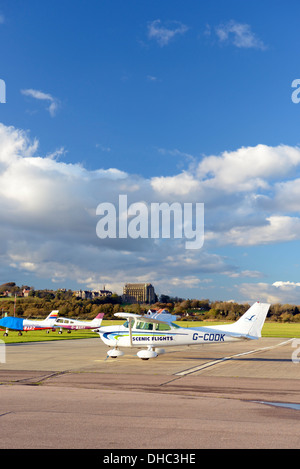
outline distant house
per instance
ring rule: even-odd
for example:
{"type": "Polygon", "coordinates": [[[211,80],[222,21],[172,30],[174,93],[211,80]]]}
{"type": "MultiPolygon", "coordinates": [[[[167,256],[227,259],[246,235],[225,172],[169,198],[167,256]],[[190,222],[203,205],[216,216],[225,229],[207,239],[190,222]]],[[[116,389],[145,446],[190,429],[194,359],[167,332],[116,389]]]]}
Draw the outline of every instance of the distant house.
{"type": "Polygon", "coordinates": [[[170,314],[170,312],[166,309],[157,309],[159,310],[154,309],[150,309],[147,311],[147,315],[154,314],[170,314]]]}
{"type": "Polygon", "coordinates": [[[3,292],[3,296],[6,297],[11,297],[13,295],[12,292],[11,292],[7,290],[3,292]]]}
{"type": "Polygon", "coordinates": [[[23,289],[22,292],[22,296],[24,297],[28,297],[31,290],[29,289],[23,289]]]}
{"type": "Polygon", "coordinates": [[[110,297],[112,294],[112,292],[105,289],[104,290],[100,290],[86,291],[81,290],[75,291],[75,295],[77,298],[86,299],[92,299],[99,298],[110,297]]]}

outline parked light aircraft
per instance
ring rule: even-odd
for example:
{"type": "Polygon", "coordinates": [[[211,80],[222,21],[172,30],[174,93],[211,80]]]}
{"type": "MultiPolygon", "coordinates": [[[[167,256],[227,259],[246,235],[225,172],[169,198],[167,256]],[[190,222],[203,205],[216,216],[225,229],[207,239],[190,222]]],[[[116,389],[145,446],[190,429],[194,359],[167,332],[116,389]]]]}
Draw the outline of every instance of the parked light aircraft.
{"type": "Polygon", "coordinates": [[[0,328],[5,328],[6,330],[3,336],[8,336],[8,331],[11,330],[19,331],[17,335],[22,335],[22,331],[27,331],[46,330],[53,329],[53,327],[58,315],[58,310],[53,310],[46,319],[42,320],[34,320],[24,319],[16,317],[7,316],[0,319],[0,328]]]}
{"type": "Polygon", "coordinates": [[[137,356],[144,360],[156,357],[159,353],[164,353],[164,349],[158,347],[165,346],[190,345],[220,343],[246,339],[257,339],[261,337],[261,331],[270,306],[269,304],[256,302],[235,323],[228,325],[224,325],[204,327],[193,327],[187,328],[179,326],[173,322],[177,317],[170,314],[163,314],[159,320],[159,314],[155,319],[151,314],[143,316],[131,313],[118,312],[115,316],[127,319],[123,325],[102,327],[97,331],[105,344],[113,348],[108,351],[107,356],[114,358],[124,355],[124,352],[120,350],[120,347],[134,347],[143,349],[137,352],[137,356]]]}
{"type": "Polygon", "coordinates": [[[69,334],[70,332],[71,334],[71,330],[78,330],[87,329],[94,330],[98,329],[101,325],[104,314],[105,313],[100,313],[91,321],[83,321],[61,317],[57,318],[53,327],[61,329],[57,332],[60,334],[62,333],[62,329],[67,329],[69,334]]]}

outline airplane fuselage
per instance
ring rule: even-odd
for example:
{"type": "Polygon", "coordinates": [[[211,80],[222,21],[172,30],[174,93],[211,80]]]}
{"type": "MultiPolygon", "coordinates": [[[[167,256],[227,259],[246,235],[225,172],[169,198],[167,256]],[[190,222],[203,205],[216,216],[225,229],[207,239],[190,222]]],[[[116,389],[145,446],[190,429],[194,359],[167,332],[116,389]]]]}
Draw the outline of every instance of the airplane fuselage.
{"type": "Polygon", "coordinates": [[[43,326],[35,325],[23,325],[23,331],[29,331],[44,330],[53,329],[53,326],[41,327],[43,326]]]}
{"type": "Polygon", "coordinates": [[[101,322],[97,323],[99,324],[89,324],[86,322],[81,322],[73,320],[60,320],[60,318],[56,321],[55,326],[57,328],[59,328],[71,330],[94,330],[101,326],[101,322]]]}
{"type": "Polygon", "coordinates": [[[94,330],[98,329],[101,325],[102,319],[104,315],[104,313],[100,313],[91,321],[83,321],[61,317],[58,318],[55,323],[55,328],[66,329],[70,331],[73,330],[82,330],[86,329],[90,330],[94,330]]]}
{"type": "Polygon", "coordinates": [[[184,328],[173,325],[167,330],[149,330],[133,329],[130,331],[127,327],[121,326],[108,326],[100,329],[99,333],[104,343],[111,347],[162,347],[184,345],[194,345],[204,343],[204,344],[237,340],[237,338],[227,335],[225,331],[220,330],[219,328],[207,327],[199,328],[195,329],[191,328],[184,328]]]}

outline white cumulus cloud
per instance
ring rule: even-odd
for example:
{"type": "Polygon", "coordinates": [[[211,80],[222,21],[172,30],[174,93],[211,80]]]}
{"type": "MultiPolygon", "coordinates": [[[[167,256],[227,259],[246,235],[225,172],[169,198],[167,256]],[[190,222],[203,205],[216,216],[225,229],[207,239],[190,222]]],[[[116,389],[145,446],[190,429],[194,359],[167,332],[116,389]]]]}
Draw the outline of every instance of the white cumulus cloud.
{"type": "Polygon", "coordinates": [[[300,282],[281,281],[277,281],[272,284],[264,283],[266,282],[250,283],[243,283],[238,287],[240,292],[248,302],[258,301],[264,301],[273,304],[279,303],[284,304],[293,304],[300,305],[300,282]]]}
{"type": "Polygon", "coordinates": [[[183,239],[101,239],[97,238],[96,227],[99,218],[96,214],[96,207],[102,202],[109,202],[118,207],[119,194],[128,194],[128,204],[143,201],[149,205],[152,201],[165,202],[165,194],[153,189],[150,180],[123,172],[115,168],[88,170],[79,164],[67,164],[52,157],[53,154],[44,157],[38,154],[38,140],[30,140],[26,132],[0,124],[0,212],[1,222],[0,245],[1,270],[14,269],[25,274],[34,274],[38,278],[48,278],[55,282],[73,281],[79,283],[84,280],[90,285],[120,285],[119,293],[124,281],[137,281],[142,278],[148,281],[158,282],[169,289],[169,272],[175,258],[182,254],[181,278],[191,279],[182,284],[196,285],[195,277],[202,272],[210,272],[229,269],[221,256],[208,256],[202,249],[193,254],[194,263],[190,262],[191,256],[186,254],[183,239]]]}
{"type": "MultiPolygon", "coordinates": [[[[162,292],[172,294],[172,285],[177,292],[179,286],[198,289],[202,286],[201,280],[217,273],[236,279],[247,278],[258,279],[264,275],[260,268],[241,266],[214,251],[219,245],[250,246],[300,240],[300,220],[294,204],[292,213],[280,200],[279,194],[284,195],[284,200],[291,200],[297,193],[297,179],[295,175],[300,166],[300,150],[296,147],[258,145],[216,155],[205,156],[197,162],[196,157],[186,170],[172,176],[147,178],[126,173],[115,168],[101,168],[91,171],[77,163],[67,164],[63,161],[64,150],[59,149],[46,156],[39,155],[39,141],[31,138],[22,130],[0,124],[0,213],[1,221],[0,244],[0,273],[6,277],[8,272],[18,272],[62,283],[68,280],[84,286],[93,285],[119,286],[119,293],[125,281],[150,281],[161,286],[162,292]],[[147,208],[154,202],[204,203],[204,247],[193,251],[185,249],[185,239],[133,239],[129,238],[101,239],[97,237],[96,228],[99,217],[96,213],[97,205],[105,201],[114,204],[117,210],[120,193],[128,196],[128,205],[137,202],[143,202],[147,208]]],[[[258,283],[250,288],[245,298],[260,292],[266,298],[279,299],[285,285],[272,285],[258,283]]],[[[242,292],[246,294],[246,283],[242,292]]]]}

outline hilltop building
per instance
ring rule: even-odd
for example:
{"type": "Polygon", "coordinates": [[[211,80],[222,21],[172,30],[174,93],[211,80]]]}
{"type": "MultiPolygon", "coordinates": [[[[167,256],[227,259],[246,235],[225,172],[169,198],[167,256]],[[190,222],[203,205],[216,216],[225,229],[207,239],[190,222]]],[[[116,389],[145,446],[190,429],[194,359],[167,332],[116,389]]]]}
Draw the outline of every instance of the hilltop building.
{"type": "Polygon", "coordinates": [[[75,291],[75,295],[77,298],[86,299],[94,299],[99,298],[110,297],[112,294],[112,292],[104,289],[103,290],[83,291],[81,290],[75,291]]]}
{"type": "Polygon", "coordinates": [[[156,301],[156,297],[154,287],[149,283],[126,283],[123,289],[123,301],[133,303],[153,303],[156,301]]]}

